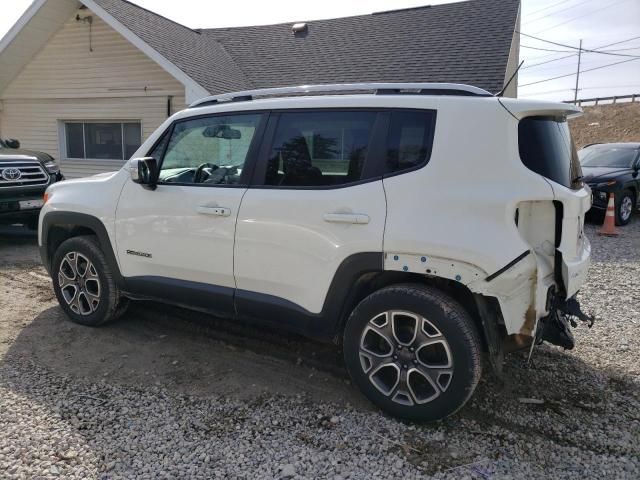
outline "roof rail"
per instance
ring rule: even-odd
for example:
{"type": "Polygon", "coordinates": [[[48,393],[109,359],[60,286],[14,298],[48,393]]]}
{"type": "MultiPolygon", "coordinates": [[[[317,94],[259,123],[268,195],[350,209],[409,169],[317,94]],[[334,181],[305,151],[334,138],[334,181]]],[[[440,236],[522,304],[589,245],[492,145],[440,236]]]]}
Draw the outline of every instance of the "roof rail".
{"type": "Polygon", "coordinates": [[[493,96],[488,92],[480,88],[463,84],[445,83],[352,83],[344,84],[307,85],[269,88],[234,92],[205,97],[192,103],[189,108],[213,105],[221,102],[250,101],[258,97],[271,97],[295,95],[331,93],[374,93],[379,95],[402,94],[443,95],[466,96],[493,96]]]}

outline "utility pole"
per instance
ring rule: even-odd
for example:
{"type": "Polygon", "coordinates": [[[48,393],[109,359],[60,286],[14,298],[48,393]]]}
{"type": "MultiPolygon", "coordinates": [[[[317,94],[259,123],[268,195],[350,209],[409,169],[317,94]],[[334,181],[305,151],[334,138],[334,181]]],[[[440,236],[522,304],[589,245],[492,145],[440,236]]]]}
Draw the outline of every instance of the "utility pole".
{"type": "Polygon", "coordinates": [[[580,71],[581,60],[582,46],[582,39],[580,39],[579,47],[578,60],[575,88],[574,97],[574,104],[577,104],[578,94],[579,81],[580,71]]]}

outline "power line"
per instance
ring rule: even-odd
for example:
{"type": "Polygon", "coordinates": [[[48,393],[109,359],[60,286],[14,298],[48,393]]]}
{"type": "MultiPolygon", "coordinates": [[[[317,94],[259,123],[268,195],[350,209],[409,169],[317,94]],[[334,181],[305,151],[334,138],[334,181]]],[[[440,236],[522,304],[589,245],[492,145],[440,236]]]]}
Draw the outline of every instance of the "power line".
{"type": "Polygon", "coordinates": [[[534,11],[529,14],[532,15],[533,15],[539,12],[545,11],[549,9],[553,8],[569,1],[572,1],[570,0],[562,0],[548,6],[534,11]]]}
{"type": "Polygon", "coordinates": [[[632,47],[620,49],[608,50],[600,50],[603,52],[618,52],[625,51],[636,50],[640,49],[640,46],[635,46],[637,47],[632,47]]]}
{"type": "MultiPolygon", "coordinates": [[[[610,50],[603,50],[604,48],[620,44],[629,42],[640,38],[640,36],[638,36],[604,45],[595,48],[592,50],[596,50],[599,52],[611,53],[615,53],[619,51],[624,51],[640,49],[640,46],[631,48],[610,50]]],[[[551,57],[553,57],[555,53],[569,53],[569,50],[557,50],[549,49],[547,50],[555,52],[550,54],[537,56],[529,59],[529,61],[533,61],[542,60],[551,57]]],[[[521,45],[521,47],[533,49],[538,49],[546,51],[540,47],[536,47],[521,45]]],[[[543,42],[549,42],[548,40],[542,39],[540,38],[539,40],[543,42]]],[[[567,48],[576,49],[578,47],[568,46],[567,48]]],[[[515,32],[526,36],[528,35],[521,32],[515,32]]],[[[538,40],[538,36],[534,38],[538,40]]],[[[555,42],[551,42],[551,43],[555,44],[555,42]]]]}
{"type": "MultiPolygon", "coordinates": [[[[535,71],[525,71],[529,75],[533,75],[534,72],[538,76],[546,75],[550,76],[567,72],[572,68],[577,59],[578,55],[577,54],[566,58],[562,63],[554,63],[548,62],[548,65],[537,66],[535,71]]],[[[603,62],[601,58],[588,60],[585,60],[585,56],[583,54],[581,62],[581,67],[584,69],[603,65],[603,62]]]]}
{"type": "Polygon", "coordinates": [[[536,63],[531,65],[528,65],[522,68],[523,69],[531,68],[542,65],[561,60],[574,57],[578,55],[579,54],[575,53],[573,54],[553,59],[548,60],[543,62],[536,63]]]}
{"type": "Polygon", "coordinates": [[[528,20],[523,24],[529,24],[554,15],[570,10],[583,4],[591,1],[593,0],[583,0],[583,1],[560,10],[555,11],[532,20],[528,20]]]}
{"type": "Polygon", "coordinates": [[[561,53],[568,53],[572,51],[568,50],[558,50],[535,47],[521,44],[520,47],[529,49],[543,51],[561,53]]]}
{"type": "MultiPolygon", "coordinates": [[[[580,90],[595,90],[600,89],[623,88],[631,88],[640,87],[640,83],[636,84],[612,85],[604,85],[585,87],[581,87],[580,90]]],[[[527,96],[536,96],[548,94],[553,93],[558,93],[568,91],[573,91],[573,88],[566,88],[562,89],[558,89],[545,91],[541,92],[531,93],[527,94],[527,96]]]]}
{"type": "Polygon", "coordinates": [[[640,39],[640,36],[636,36],[625,40],[619,41],[605,45],[597,48],[605,48],[610,46],[617,45],[622,43],[626,43],[633,40],[640,39]]]}
{"type": "MultiPolygon", "coordinates": [[[[584,73],[601,69],[629,62],[634,61],[640,60],[640,57],[620,61],[605,65],[584,70],[581,71],[581,73],[584,73]]],[[[537,84],[546,82],[562,78],[570,77],[575,75],[575,73],[570,73],[562,75],[525,84],[519,85],[519,87],[524,87],[537,84]]]]}
{"type": "Polygon", "coordinates": [[[597,9],[567,20],[552,26],[536,32],[535,33],[539,34],[566,24],[585,17],[594,14],[603,10],[608,9],[618,4],[626,2],[630,0],[619,0],[604,7],[597,9]]]}
{"type": "Polygon", "coordinates": [[[599,50],[599,49],[608,47],[617,44],[622,43],[633,40],[640,37],[634,37],[630,39],[602,46],[597,49],[586,49],[573,46],[561,43],[548,40],[529,34],[522,32],[516,32],[526,37],[530,38],[547,43],[562,47],[584,52],[604,54],[607,55],[627,57],[640,58],[640,56],[608,52],[599,50]]]}
{"type": "MultiPolygon", "coordinates": [[[[590,90],[618,88],[631,88],[640,87],[640,84],[628,84],[626,85],[605,85],[589,87],[581,87],[579,91],[586,90],[590,90]]],[[[527,96],[536,96],[547,95],[547,94],[573,91],[573,88],[566,88],[564,89],[559,89],[540,92],[532,93],[527,94],[527,96]]]]}
{"type": "MultiPolygon", "coordinates": [[[[639,37],[632,37],[632,38],[620,41],[615,42],[605,45],[593,50],[583,49],[581,50],[588,53],[596,52],[594,53],[611,53],[614,51],[604,51],[600,49],[623,43],[637,39],[639,37]]],[[[569,58],[575,57],[577,53],[574,54],[551,59],[537,63],[529,65],[524,66],[522,70],[539,66],[569,58]]],[[[571,50],[554,50],[557,52],[568,52],[571,50]]],[[[527,48],[538,48],[536,47],[528,47],[524,46],[527,48]]],[[[575,47],[567,46],[567,48],[573,48],[575,47]]],[[[541,41],[547,41],[542,39],[538,39],[541,41]]],[[[528,36],[526,33],[522,35],[528,36]]],[[[634,58],[637,56],[629,56],[634,58]]],[[[557,42],[550,42],[555,44],[557,42]]]]}

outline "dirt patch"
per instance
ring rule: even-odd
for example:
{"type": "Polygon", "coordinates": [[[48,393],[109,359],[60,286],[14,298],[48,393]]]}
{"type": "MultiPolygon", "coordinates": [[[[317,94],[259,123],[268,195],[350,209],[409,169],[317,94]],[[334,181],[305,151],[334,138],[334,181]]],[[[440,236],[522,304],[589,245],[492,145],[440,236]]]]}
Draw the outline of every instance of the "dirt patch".
{"type": "Polygon", "coordinates": [[[640,102],[631,103],[611,104],[604,105],[583,107],[584,115],[574,120],[570,121],[571,131],[577,147],[580,148],[587,144],[596,143],[629,142],[640,142],[640,102]]]}
{"type": "Polygon", "coordinates": [[[594,224],[585,229],[593,243],[593,265],[580,297],[585,309],[600,318],[590,330],[581,324],[575,331],[577,346],[571,353],[547,346],[536,347],[532,363],[528,365],[526,352],[507,355],[503,379],[496,378],[487,368],[472,400],[455,416],[432,425],[407,424],[382,415],[348,382],[338,349],[280,332],[251,328],[240,324],[151,303],[137,303],[121,321],[95,330],[68,322],[52,295],[50,279],[39,263],[35,235],[22,232],[0,232],[0,469],[2,478],[283,478],[292,472],[303,478],[606,478],[640,478],[640,438],[636,426],[640,420],[640,342],[637,332],[640,315],[640,222],[634,219],[619,238],[596,237],[594,224]],[[521,398],[536,399],[539,403],[520,402],[521,398]]]}

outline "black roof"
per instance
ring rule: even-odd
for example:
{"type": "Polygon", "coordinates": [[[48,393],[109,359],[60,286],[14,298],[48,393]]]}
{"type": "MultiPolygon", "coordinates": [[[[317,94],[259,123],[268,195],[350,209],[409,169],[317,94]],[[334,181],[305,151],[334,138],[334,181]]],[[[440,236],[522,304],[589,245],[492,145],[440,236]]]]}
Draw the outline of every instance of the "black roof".
{"type": "Polygon", "coordinates": [[[291,85],[358,82],[448,82],[474,85],[492,92],[500,90],[503,85],[519,7],[519,0],[476,0],[390,11],[335,19],[308,21],[306,31],[294,34],[291,28],[294,22],[262,26],[192,30],[124,0],[94,0],[134,33],[210,92],[214,94],[237,90],[291,85]]]}

